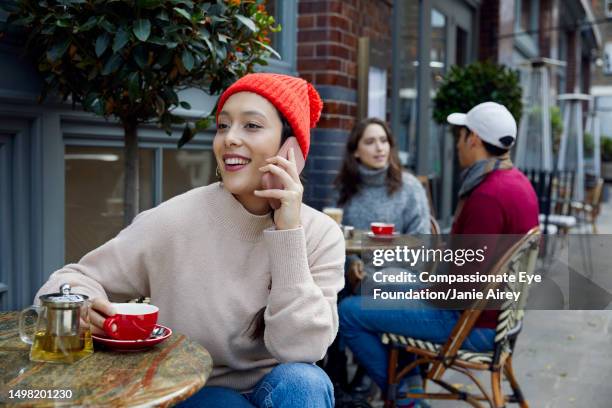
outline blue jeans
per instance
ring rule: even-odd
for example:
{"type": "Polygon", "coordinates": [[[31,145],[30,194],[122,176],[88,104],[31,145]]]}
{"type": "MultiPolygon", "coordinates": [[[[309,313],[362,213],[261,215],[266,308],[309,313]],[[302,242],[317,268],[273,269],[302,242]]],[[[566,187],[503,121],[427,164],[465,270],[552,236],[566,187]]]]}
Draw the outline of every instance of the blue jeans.
{"type": "Polygon", "coordinates": [[[242,394],[230,388],[212,386],[203,388],[197,393],[177,406],[181,408],[193,408],[197,407],[212,408],[251,408],[255,407],[262,408],[287,408],[291,407],[308,408],[332,408],[334,404],[334,397],[332,384],[324,371],[314,364],[300,363],[285,363],[277,366],[257,383],[251,392],[242,394]]]}
{"type": "MultiPolygon", "coordinates": [[[[418,301],[410,301],[410,309],[388,310],[378,310],[362,307],[361,295],[345,298],[339,305],[340,335],[345,344],[350,348],[356,358],[380,388],[386,393],[387,383],[388,349],[381,341],[380,334],[386,332],[394,333],[442,344],[447,340],[460,315],[459,311],[433,309],[418,301]]],[[[472,330],[470,334],[461,347],[474,351],[481,351],[492,350],[494,346],[495,329],[477,328],[472,330]]],[[[410,374],[419,373],[416,371],[410,374]]]]}

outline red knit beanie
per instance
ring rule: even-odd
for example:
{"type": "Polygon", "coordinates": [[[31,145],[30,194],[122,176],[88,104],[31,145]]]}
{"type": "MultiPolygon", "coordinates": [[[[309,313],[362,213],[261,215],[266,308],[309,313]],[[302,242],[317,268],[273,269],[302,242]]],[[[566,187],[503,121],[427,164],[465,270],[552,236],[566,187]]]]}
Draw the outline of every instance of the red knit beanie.
{"type": "Polygon", "coordinates": [[[323,103],[318,93],[312,85],[303,79],[286,75],[267,73],[254,73],[242,77],[228,88],[219,99],[217,111],[217,117],[227,99],[232,95],[239,92],[253,92],[267,99],[286,119],[291,127],[303,153],[304,159],[307,157],[310,145],[310,129],[316,126],[321,114],[323,103]]]}

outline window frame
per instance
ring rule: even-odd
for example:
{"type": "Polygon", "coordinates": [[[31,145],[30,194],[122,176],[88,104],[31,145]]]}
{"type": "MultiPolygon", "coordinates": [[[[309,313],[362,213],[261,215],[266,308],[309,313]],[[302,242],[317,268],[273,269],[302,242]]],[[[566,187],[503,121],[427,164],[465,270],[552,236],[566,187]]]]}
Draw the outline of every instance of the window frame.
{"type": "Polygon", "coordinates": [[[297,19],[298,11],[297,0],[280,0],[275,4],[278,9],[277,23],[281,24],[282,29],[277,37],[280,43],[275,49],[281,56],[281,60],[271,57],[267,59],[268,65],[257,67],[257,71],[270,72],[292,75],[297,75],[297,63],[296,59],[297,51],[297,19]]]}
{"type": "MultiPolygon", "coordinates": [[[[203,142],[197,143],[189,143],[178,149],[175,143],[154,141],[153,140],[139,140],[139,149],[149,149],[153,150],[154,155],[153,159],[152,180],[153,187],[152,191],[153,197],[152,203],[153,207],[157,206],[163,202],[163,156],[164,150],[187,150],[212,151],[212,144],[203,142]]],[[[123,148],[124,144],[122,140],[118,140],[114,138],[102,138],[94,139],[82,137],[68,137],[64,136],[64,153],[66,146],[103,147],[108,147],[123,148]]]]}
{"type": "MultiPolygon", "coordinates": [[[[529,27],[522,27],[522,21],[523,0],[516,0],[515,7],[514,31],[517,33],[537,29],[538,25],[540,4],[540,0],[531,0],[530,5],[531,7],[529,19],[529,27]]],[[[528,59],[537,57],[539,53],[538,39],[538,32],[530,34],[515,35],[515,48],[528,59]]]]}

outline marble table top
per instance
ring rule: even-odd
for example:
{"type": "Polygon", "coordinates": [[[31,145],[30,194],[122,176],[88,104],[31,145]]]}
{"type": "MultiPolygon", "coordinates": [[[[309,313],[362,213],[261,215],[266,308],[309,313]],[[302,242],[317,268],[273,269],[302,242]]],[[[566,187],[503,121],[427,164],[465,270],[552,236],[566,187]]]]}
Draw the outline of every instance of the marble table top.
{"type": "Polygon", "coordinates": [[[21,342],[18,332],[18,312],[2,312],[0,318],[0,406],[31,407],[86,406],[128,407],[143,406],[168,407],[187,398],[204,386],[212,370],[213,365],[211,356],[205,348],[189,339],[184,335],[175,333],[165,341],[147,350],[134,352],[116,352],[99,348],[94,341],[95,353],[89,357],[70,365],[34,362],[29,361],[29,345],[21,342]],[[18,399],[9,397],[18,390],[70,390],[72,394],[71,399],[18,399]]]}

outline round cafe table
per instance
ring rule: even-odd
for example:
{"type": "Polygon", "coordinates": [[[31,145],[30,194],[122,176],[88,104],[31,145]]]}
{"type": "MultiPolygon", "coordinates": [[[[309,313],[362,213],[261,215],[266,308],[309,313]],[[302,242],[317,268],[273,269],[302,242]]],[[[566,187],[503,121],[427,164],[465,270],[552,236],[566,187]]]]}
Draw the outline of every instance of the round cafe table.
{"type": "Polygon", "coordinates": [[[135,352],[117,352],[100,349],[94,341],[95,352],[90,356],[73,364],[62,364],[31,362],[29,358],[29,346],[21,341],[18,332],[18,312],[0,313],[0,406],[31,407],[83,406],[130,407],[158,406],[165,407],[173,405],[187,398],[204,386],[212,370],[213,365],[211,357],[207,350],[198,344],[189,340],[185,335],[175,333],[165,341],[147,350],[135,352]],[[11,393],[18,390],[70,390],[72,394],[71,399],[42,399],[34,400],[10,398],[11,393]]]}

